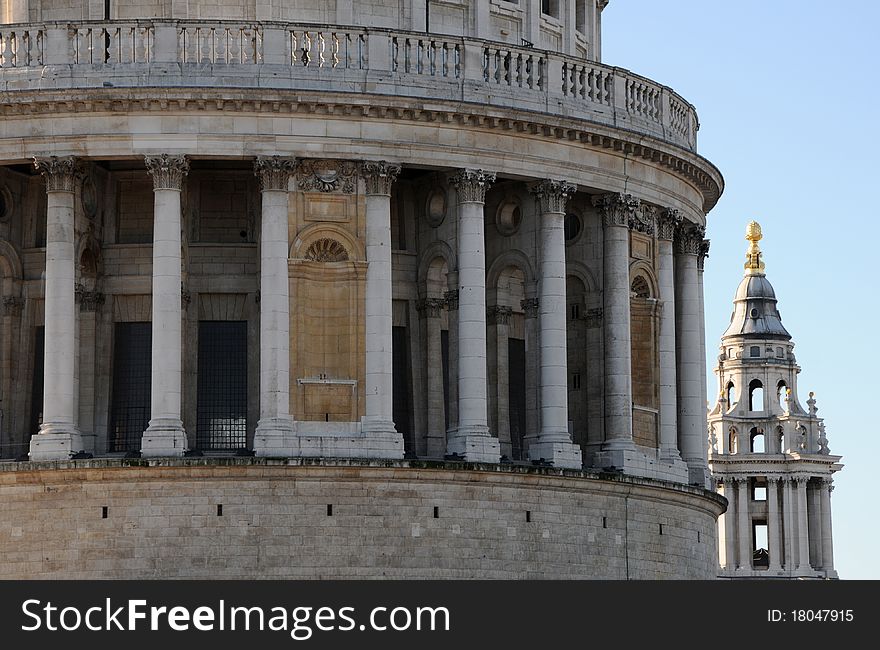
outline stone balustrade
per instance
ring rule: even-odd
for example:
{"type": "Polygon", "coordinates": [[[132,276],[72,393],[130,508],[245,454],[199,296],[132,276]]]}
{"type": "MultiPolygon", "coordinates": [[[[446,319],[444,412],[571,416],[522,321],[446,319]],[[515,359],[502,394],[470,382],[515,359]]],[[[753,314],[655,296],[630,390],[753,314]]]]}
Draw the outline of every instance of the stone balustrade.
{"type": "Polygon", "coordinates": [[[367,93],[427,100],[479,101],[480,105],[563,116],[648,135],[695,152],[698,119],[694,108],[671,89],[622,69],[537,49],[468,38],[391,30],[272,22],[250,23],[222,21],[133,20],[123,21],[52,22],[0,26],[0,91],[42,90],[97,87],[225,87],[367,93]]]}

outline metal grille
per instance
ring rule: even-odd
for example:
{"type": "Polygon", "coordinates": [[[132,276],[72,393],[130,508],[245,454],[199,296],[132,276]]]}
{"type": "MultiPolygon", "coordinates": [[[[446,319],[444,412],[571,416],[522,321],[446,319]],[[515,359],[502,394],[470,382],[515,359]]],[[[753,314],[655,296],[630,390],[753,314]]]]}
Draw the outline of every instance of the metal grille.
{"type": "Polygon", "coordinates": [[[201,450],[234,450],[247,448],[247,323],[243,321],[200,321],[199,326],[197,409],[197,447],[201,450]]]}
{"type": "Polygon", "coordinates": [[[109,452],[135,451],[140,450],[142,435],[149,423],[151,398],[151,323],[147,322],[116,323],[114,335],[113,381],[109,441],[109,452]]]}
{"type": "Polygon", "coordinates": [[[415,442],[410,421],[410,401],[409,358],[407,340],[408,328],[395,325],[392,329],[392,359],[393,363],[392,384],[392,399],[393,419],[397,430],[404,436],[405,451],[412,455],[416,453],[415,442]]]}

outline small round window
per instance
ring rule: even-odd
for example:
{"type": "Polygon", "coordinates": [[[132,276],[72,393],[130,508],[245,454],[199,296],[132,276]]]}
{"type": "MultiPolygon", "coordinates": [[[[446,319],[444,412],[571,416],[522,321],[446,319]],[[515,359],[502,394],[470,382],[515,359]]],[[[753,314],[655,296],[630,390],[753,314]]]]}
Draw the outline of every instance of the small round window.
{"type": "Polygon", "coordinates": [[[568,243],[572,243],[577,239],[581,232],[582,226],[580,218],[574,214],[566,214],[564,221],[564,231],[565,241],[568,243]]]}

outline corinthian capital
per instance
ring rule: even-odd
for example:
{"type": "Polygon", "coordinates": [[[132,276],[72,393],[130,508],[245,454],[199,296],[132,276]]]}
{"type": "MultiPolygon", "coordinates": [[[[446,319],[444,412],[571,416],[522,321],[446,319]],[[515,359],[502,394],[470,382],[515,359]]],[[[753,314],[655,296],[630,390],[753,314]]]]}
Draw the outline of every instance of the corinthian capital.
{"type": "Polygon", "coordinates": [[[677,253],[698,256],[701,251],[704,239],[705,231],[705,227],[696,225],[689,222],[683,222],[677,231],[675,238],[675,247],[677,253]]]}
{"type": "Polygon", "coordinates": [[[678,209],[672,208],[667,208],[659,212],[658,221],[658,237],[663,240],[672,241],[674,238],[676,230],[683,221],[683,217],[678,209]]]}
{"type": "Polygon", "coordinates": [[[457,189],[458,203],[465,203],[469,202],[484,203],[487,190],[496,179],[496,174],[493,172],[488,172],[481,169],[461,169],[449,178],[450,183],[457,189]]]}
{"type": "Polygon", "coordinates": [[[392,186],[401,171],[401,165],[397,164],[388,163],[384,161],[365,161],[361,163],[359,171],[361,175],[366,181],[366,193],[369,195],[390,195],[392,186]]]}
{"type": "Polygon", "coordinates": [[[72,156],[62,157],[51,156],[47,157],[34,157],[34,164],[36,169],[46,180],[46,192],[74,192],[77,181],[83,177],[85,172],[79,159],[72,156]]]}
{"type": "Polygon", "coordinates": [[[700,246],[698,256],[698,268],[700,271],[704,270],[704,266],[705,260],[708,256],[710,247],[710,239],[704,239],[700,242],[700,246]]]}
{"type": "Polygon", "coordinates": [[[261,191],[287,191],[290,177],[294,171],[296,166],[296,159],[292,158],[276,156],[257,156],[254,162],[254,171],[259,180],[261,191]]]}
{"type": "Polygon", "coordinates": [[[568,197],[576,191],[576,186],[566,181],[546,179],[530,187],[529,191],[536,197],[539,205],[539,210],[541,214],[547,214],[551,213],[564,214],[568,197]]]}
{"type": "Polygon", "coordinates": [[[161,154],[157,156],[145,156],[145,164],[153,179],[155,190],[166,189],[181,191],[183,185],[183,181],[189,170],[189,161],[185,155],[177,155],[161,154]]]}
{"type": "Polygon", "coordinates": [[[602,217],[605,226],[616,226],[629,227],[631,223],[635,218],[636,212],[639,208],[641,203],[639,199],[629,194],[617,193],[610,193],[592,197],[592,203],[599,211],[602,217]]]}

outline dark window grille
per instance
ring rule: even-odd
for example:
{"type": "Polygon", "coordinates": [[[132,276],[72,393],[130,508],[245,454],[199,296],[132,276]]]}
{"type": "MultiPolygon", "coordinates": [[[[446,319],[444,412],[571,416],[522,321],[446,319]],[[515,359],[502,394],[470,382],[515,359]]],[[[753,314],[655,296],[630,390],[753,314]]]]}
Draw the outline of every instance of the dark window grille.
{"type": "Polygon", "coordinates": [[[37,326],[34,331],[34,348],[32,385],[31,400],[31,408],[29,432],[29,436],[38,433],[42,421],[43,409],[44,381],[44,351],[45,331],[43,326],[37,326]]]}
{"type": "Polygon", "coordinates": [[[149,424],[151,400],[151,322],[132,322],[130,323],[116,323],[114,333],[113,382],[109,440],[109,452],[135,451],[140,450],[142,435],[149,424]]]}
{"type": "Polygon", "coordinates": [[[197,447],[201,450],[228,451],[247,448],[247,323],[243,321],[200,321],[199,326],[197,409],[197,447]]]}
{"type": "Polygon", "coordinates": [[[448,428],[450,424],[450,415],[449,411],[450,407],[449,399],[450,391],[449,351],[449,334],[448,330],[441,330],[441,346],[442,368],[443,397],[444,413],[444,419],[445,427],[448,428]]]}
{"type": "Polygon", "coordinates": [[[508,338],[508,403],[511,446],[511,452],[514,460],[524,460],[523,442],[526,428],[526,378],[525,341],[521,339],[508,338]]]}

